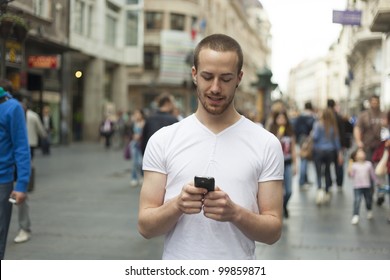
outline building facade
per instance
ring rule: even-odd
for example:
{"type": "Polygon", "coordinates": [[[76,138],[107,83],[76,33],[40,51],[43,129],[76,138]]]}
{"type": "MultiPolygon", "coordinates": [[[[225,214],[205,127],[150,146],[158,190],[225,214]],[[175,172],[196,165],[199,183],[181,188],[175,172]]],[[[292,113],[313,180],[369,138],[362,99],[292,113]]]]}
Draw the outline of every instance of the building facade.
{"type": "Polygon", "coordinates": [[[129,102],[127,93],[128,87],[128,67],[143,67],[143,0],[70,0],[70,6],[69,45],[74,51],[67,53],[67,60],[69,64],[69,83],[72,87],[69,95],[64,98],[65,107],[72,111],[72,116],[68,121],[72,128],[72,140],[96,140],[99,136],[98,132],[99,124],[106,115],[115,120],[118,112],[126,112],[129,108],[129,102]]]}
{"type": "Polygon", "coordinates": [[[370,96],[374,94],[381,97],[382,109],[390,109],[390,41],[389,37],[390,27],[390,0],[348,0],[346,10],[361,12],[360,25],[344,25],[337,40],[330,48],[326,56],[310,62],[303,62],[290,72],[288,94],[295,99],[296,104],[301,104],[311,99],[317,108],[324,108],[327,98],[331,98],[337,101],[340,105],[343,114],[356,115],[364,108],[370,96]]]}
{"type": "MultiPolygon", "coordinates": [[[[6,8],[6,13],[23,19],[27,27],[25,37],[21,40],[16,39],[17,36],[10,36],[2,37],[2,66],[1,77],[12,81],[14,88],[15,94],[21,94],[29,99],[32,107],[37,113],[41,113],[42,107],[46,105],[50,107],[53,119],[54,128],[52,138],[53,144],[61,142],[61,100],[65,91],[64,82],[66,74],[62,58],[64,54],[70,50],[68,43],[68,20],[69,8],[68,1],[64,0],[53,1],[49,0],[26,0],[24,1],[13,1],[9,3],[6,8]]],[[[6,25],[1,21],[1,30],[6,25]]]]}
{"type": "Polygon", "coordinates": [[[224,33],[233,37],[241,44],[244,52],[244,77],[237,94],[236,106],[243,113],[256,112],[261,95],[253,85],[257,78],[256,73],[270,64],[271,56],[270,22],[260,2],[256,0],[231,1],[227,0],[86,0],[16,0],[8,3],[8,8],[28,21],[29,29],[26,39],[21,44],[7,43],[11,39],[2,40],[2,51],[8,52],[8,46],[13,46],[13,51],[19,50],[19,62],[7,61],[1,69],[0,73],[13,81],[17,89],[27,90],[33,101],[34,107],[39,112],[45,104],[51,106],[55,123],[55,143],[67,143],[80,140],[98,140],[98,127],[104,116],[108,115],[115,120],[117,111],[127,112],[139,108],[152,109],[155,97],[162,92],[167,91],[173,94],[183,115],[188,115],[196,110],[197,102],[191,77],[192,53],[195,46],[204,37],[213,33],[224,33]]]}
{"type": "Polygon", "coordinates": [[[241,111],[256,111],[256,101],[259,92],[250,84],[256,80],[256,71],[269,64],[271,55],[270,40],[270,24],[266,14],[260,2],[256,1],[198,0],[171,0],[168,6],[165,1],[153,0],[145,0],[144,13],[145,20],[144,27],[144,62],[143,67],[130,67],[128,90],[131,110],[138,108],[152,108],[154,98],[162,92],[169,92],[174,95],[182,114],[187,115],[195,111],[197,104],[197,100],[191,78],[192,52],[198,42],[206,36],[215,33],[222,33],[233,36],[242,46],[244,53],[244,78],[238,89],[236,104],[241,111]]]}

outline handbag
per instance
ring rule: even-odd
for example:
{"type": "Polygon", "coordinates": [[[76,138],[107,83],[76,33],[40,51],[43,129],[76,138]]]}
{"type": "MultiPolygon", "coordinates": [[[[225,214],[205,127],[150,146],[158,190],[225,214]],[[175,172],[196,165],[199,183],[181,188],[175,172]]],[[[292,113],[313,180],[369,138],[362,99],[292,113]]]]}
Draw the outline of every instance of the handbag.
{"type": "Polygon", "coordinates": [[[387,174],[387,164],[389,156],[389,152],[388,149],[385,148],[382,156],[380,160],[375,168],[375,174],[378,176],[383,176],[387,174]]]}
{"type": "Polygon", "coordinates": [[[300,150],[300,157],[305,159],[310,160],[312,159],[313,155],[314,140],[311,134],[307,137],[306,137],[302,143],[300,150]]]}

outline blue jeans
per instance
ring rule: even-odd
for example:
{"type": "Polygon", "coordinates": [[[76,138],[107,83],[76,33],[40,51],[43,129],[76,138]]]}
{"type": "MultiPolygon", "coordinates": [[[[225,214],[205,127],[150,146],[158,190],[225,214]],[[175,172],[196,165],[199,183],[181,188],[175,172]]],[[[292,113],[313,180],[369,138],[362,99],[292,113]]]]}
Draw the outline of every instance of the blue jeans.
{"type": "Polygon", "coordinates": [[[367,210],[371,210],[372,208],[372,196],[370,187],[366,188],[362,188],[354,189],[354,204],[353,215],[359,215],[359,213],[361,201],[362,196],[364,196],[367,210]]]}
{"type": "Polygon", "coordinates": [[[3,260],[4,258],[5,250],[6,246],[9,227],[12,213],[12,205],[13,204],[8,201],[10,196],[13,189],[13,182],[9,182],[11,183],[0,184],[0,259],[3,260]]]}
{"type": "Polygon", "coordinates": [[[140,143],[138,141],[132,140],[130,143],[131,152],[132,160],[132,165],[131,178],[132,180],[136,180],[138,181],[142,175],[142,160],[143,160],[140,143]]]}
{"type": "Polygon", "coordinates": [[[301,187],[306,183],[308,183],[308,178],[307,173],[308,165],[309,161],[308,160],[304,158],[300,158],[300,165],[299,182],[299,186],[301,187]]]}
{"type": "Polygon", "coordinates": [[[335,160],[334,158],[336,154],[334,151],[318,150],[314,150],[313,157],[315,165],[316,171],[318,189],[322,189],[322,173],[324,170],[325,182],[325,191],[328,192],[332,184],[331,172],[330,169],[331,163],[335,160]]]}
{"type": "Polygon", "coordinates": [[[290,163],[284,165],[284,190],[283,205],[286,209],[287,205],[287,204],[292,194],[292,164],[290,163]]]}
{"type": "Polygon", "coordinates": [[[336,151],[335,153],[336,153],[334,157],[334,165],[335,169],[336,181],[338,187],[342,187],[344,179],[344,165],[343,163],[339,164],[338,160],[338,156],[336,151]]]}

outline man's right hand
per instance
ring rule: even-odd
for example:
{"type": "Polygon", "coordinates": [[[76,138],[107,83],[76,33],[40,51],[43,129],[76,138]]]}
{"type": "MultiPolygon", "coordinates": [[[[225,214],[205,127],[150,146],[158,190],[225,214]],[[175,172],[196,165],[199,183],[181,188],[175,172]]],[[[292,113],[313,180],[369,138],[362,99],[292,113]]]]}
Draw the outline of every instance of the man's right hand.
{"type": "Polygon", "coordinates": [[[177,199],[177,205],[179,209],[182,213],[189,214],[196,214],[201,212],[203,205],[204,195],[206,190],[202,188],[198,188],[193,185],[193,183],[189,183],[182,188],[182,190],[177,199]]]}
{"type": "Polygon", "coordinates": [[[11,193],[11,197],[12,197],[16,200],[16,204],[20,204],[24,202],[27,196],[26,193],[22,192],[14,191],[11,193]]]}

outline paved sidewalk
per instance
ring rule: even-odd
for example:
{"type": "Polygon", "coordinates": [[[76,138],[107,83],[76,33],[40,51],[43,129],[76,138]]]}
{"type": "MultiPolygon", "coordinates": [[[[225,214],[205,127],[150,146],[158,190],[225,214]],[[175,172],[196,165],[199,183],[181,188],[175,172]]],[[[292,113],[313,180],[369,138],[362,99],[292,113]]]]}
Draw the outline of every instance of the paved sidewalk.
{"type": "MultiPolygon", "coordinates": [[[[35,161],[36,171],[36,190],[29,195],[30,212],[33,232],[31,241],[21,244],[12,243],[17,231],[17,207],[14,208],[5,259],[46,260],[94,260],[161,259],[163,237],[146,240],[140,236],[137,230],[137,220],[139,188],[130,188],[130,161],[125,161],[120,150],[105,150],[102,144],[94,143],[74,143],[69,146],[52,147],[52,155],[44,158],[38,150],[35,161]]],[[[386,221],[389,206],[387,197],[384,207],[373,206],[374,219],[370,221],[365,219],[365,208],[362,202],[361,209],[362,218],[359,225],[354,226],[350,224],[352,209],[352,191],[347,178],[344,191],[340,193],[335,191],[329,206],[316,207],[314,200],[316,192],[314,188],[304,192],[297,191],[296,178],[290,205],[290,218],[284,221],[282,239],[272,246],[257,244],[257,259],[280,260],[284,259],[329,260],[347,259],[390,260],[390,226],[386,221]]],[[[314,180],[312,169],[310,178],[314,180]]]]}

